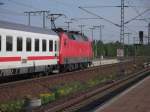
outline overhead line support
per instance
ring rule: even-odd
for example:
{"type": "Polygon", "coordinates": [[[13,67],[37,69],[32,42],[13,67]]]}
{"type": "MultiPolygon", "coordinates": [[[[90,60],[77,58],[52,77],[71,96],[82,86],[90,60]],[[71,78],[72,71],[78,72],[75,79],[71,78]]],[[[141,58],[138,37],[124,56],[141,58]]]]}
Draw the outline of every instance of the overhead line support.
{"type": "Polygon", "coordinates": [[[30,27],[31,23],[31,15],[34,14],[32,15],[37,14],[42,14],[43,16],[43,28],[47,27],[46,26],[46,21],[45,23],[46,19],[46,14],[47,14],[51,11],[42,10],[40,11],[29,11],[23,12],[28,15],[28,24],[30,27]]]}

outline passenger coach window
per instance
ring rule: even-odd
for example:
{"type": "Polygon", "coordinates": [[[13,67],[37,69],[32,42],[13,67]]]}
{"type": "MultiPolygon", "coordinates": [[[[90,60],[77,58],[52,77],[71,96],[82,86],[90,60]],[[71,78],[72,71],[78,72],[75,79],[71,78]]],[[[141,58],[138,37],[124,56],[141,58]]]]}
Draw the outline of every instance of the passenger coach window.
{"type": "Polygon", "coordinates": [[[31,51],[31,38],[27,38],[26,41],[26,51],[31,51]]]}
{"type": "Polygon", "coordinates": [[[23,47],[22,43],[23,45],[23,41],[22,37],[17,37],[17,51],[22,51],[22,45],[23,47]]]}
{"type": "Polygon", "coordinates": [[[35,51],[39,51],[39,39],[35,39],[35,51]]]}
{"type": "Polygon", "coordinates": [[[6,36],[6,51],[12,51],[13,49],[13,37],[11,36],[6,36]]]}
{"type": "Polygon", "coordinates": [[[0,35],[0,52],[1,50],[1,40],[2,40],[0,35]]]}
{"type": "Polygon", "coordinates": [[[53,41],[51,40],[49,40],[49,51],[53,51],[53,41]]]}
{"type": "Polygon", "coordinates": [[[46,40],[42,40],[42,51],[46,51],[46,40]]]}
{"type": "Polygon", "coordinates": [[[55,51],[57,51],[57,41],[55,41],[55,51]]]}

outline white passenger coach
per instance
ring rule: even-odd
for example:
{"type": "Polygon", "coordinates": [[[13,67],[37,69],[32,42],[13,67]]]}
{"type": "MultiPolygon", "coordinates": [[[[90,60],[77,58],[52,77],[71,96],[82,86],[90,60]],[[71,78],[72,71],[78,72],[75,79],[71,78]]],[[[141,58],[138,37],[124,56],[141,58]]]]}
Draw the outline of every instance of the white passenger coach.
{"type": "Polygon", "coordinates": [[[0,76],[4,76],[8,74],[11,75],[15,75],[20,74],[37,72],[46,71],[48,72],[53,68],[57,67],[59,54],[59,37],[54,31],[47,29],[45,29],[17,24],[1,21],[0,22],[0,76]]]}

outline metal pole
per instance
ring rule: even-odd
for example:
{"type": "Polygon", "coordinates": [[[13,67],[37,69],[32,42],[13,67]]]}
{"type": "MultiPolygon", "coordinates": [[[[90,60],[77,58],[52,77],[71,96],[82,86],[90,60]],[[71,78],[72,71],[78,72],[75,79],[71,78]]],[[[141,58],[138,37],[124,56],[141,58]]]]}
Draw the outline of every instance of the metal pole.
{"type": "Polygon", "coordinates": [[[130,35],[129,37],[130,34],[128,34],[128,46],[127,51],[128,49],[127,53],[127,57],[129,57],[129,45],[130,37],[129,39],[130,35]]]}
{"type": "Polygon", "coordinates": [[[124,48],[124,6],[125,8],[124,4],[124,0],[121,0],[121,23],[120,36],[120,43],[122,44],[122,48],[124,48]]]}
{"type": "Polygon", "coordinates": [[[133,41],[134,49],[134,63],[135,65],[136,53],[136,45],[135,38],[137,37],[133,37],[133,41]]]}
{"type": "MultiPolygon", "coordinates": [[[[102,27],[102,26],[100,24],[100,41],[102,45],[102,27]]],[[[100,66],[101,64],[102,52],[102,47],[101,49],[102,46],[100,48],[101,53],[100,54],[100,66]]]]}
{"type": "Polygon", "coordinates": [[[51,11],[31,11],[27,12],[23,12],[28,15],[28,24],[30,27],[31,23],[31,14],[39,14],[39,15],[43,14],[43,28],[47,27],[46,26],[45,24],[46,18],[46,12],[47,14],[51,11]]]}
{"type": "Polygon", "coordinates": [[[33,12],[25,12],[23,13],[27,14],[28,18],[28,24],[30,27],[31,23],[31,13],[33,12]]]}
{"type": "Polygon", "coordinates": [[[149,22],[148,29],[148,45],[150,45],[150,24],[149,22]]]}
{"type": "Polygon", "coordinates": [[[31,13],[28,13],[28,24],[30,27],[31,24],[31,20],[30,22],[31,18],[31,13]]]}
{"type": "Polygon", "coordinates": [[[126,34],[127,36],[128,41],[127,52],[127,58],[129,55],[129,45],[130,37],[131,33],[126,33],[123,34],[125,35],[126,34]]]}
{"type": "Polygon", "coordinates": [[[79,25],[79,26],[81,30],[80,29],[81,33],[82,35],[83,33],[83,27],[85,27],[85,25],[79,25]]]}
{"type": "MultiPolygon", "coordinates": [[[[102,29],[104,26],[105,25],[100,25],[99,29],[100,27],[100,40],[102,44],[100,49],[101,53],[100,56],[100,61],[101,59],[102,54],[103,55],[102,51],[103,53],[102,49],[103,45],[102,41],[103,43],[102,38],[102,29]]],[[[101,61],[100,62],[101,64],[101,61]]]]}
{"type": "MultiPolygon", "coordinates": [[[[94,28],[93,27],[88,29],[92,30],[91,31],[92,41],[92,49],[94,49],[94,43],[93,32],[94,28]]],[[[95,54],[94,56],[95,52],[94,51],[93,58],[94,58],[95,54]]]]}
{"type": "MultiPolygon", "coordinates": [[[[99,39],[102,43],[102,29],[104,26],[105,25],[100,25],[98,26],[94,26],[95,28],[99,28],[99,39]]],[[[101,49],[102,45],[100,48],[101,53],[102,51],[102,47],[101,49]]],[[[101,55],[100,53],[100,59],[101,57],[102,53],[101,55]]]]}
{"type": "MultiPolygon", "coordinates": [[[[124,0],[121,0],[121,23],[120,34],[120,38],[121,48],[123,51],[124,53],[124,9],[125,5],[124,4],[124,0]]],[[[119,70],[119,75],[123,75],[125,70],[124,71],[124,67],[122,63],[124,56],[118,58],[120,61],[120,63],[118,64],[119,68],[118,66],[119,70]]]]}
{"type": "Polygon", "coordinates": [[[64,23],[68,24],[67,25],[68,32],[70,29],[70,23],[73,23],[69,21],[64,23]]]}
{"type": "Polygon", "coordinates": [[[45,18],[46,12],[44,10],[43,15],[43,28],[45,28],[45,18]]]}
{"type": "Polygon", "coordinates": [[[93,33],[94,27],[92,30],[92,41],[94,41],[93,38],[93,33]]]}

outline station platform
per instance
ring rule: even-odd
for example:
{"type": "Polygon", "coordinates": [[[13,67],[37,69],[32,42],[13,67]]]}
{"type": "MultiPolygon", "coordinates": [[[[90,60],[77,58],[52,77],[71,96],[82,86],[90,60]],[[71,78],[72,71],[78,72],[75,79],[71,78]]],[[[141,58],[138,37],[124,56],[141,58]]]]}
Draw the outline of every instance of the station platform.
{"type": "Polygon", "coordinates": [[[96,109],[94,112],[150,112],[150,76],[149,76],[143,80],[135,85],[128,89],[124,92],[114,98],[102,106],[96,109]]]}
{"type": "Polygon", "coordinates": [[[102,60],[98,59],[97,60],[93,60],[92,62],[92,66],[106,65],[110,64],[114,64],[120,62],[116,59],[100,59],[102,60]]]}

